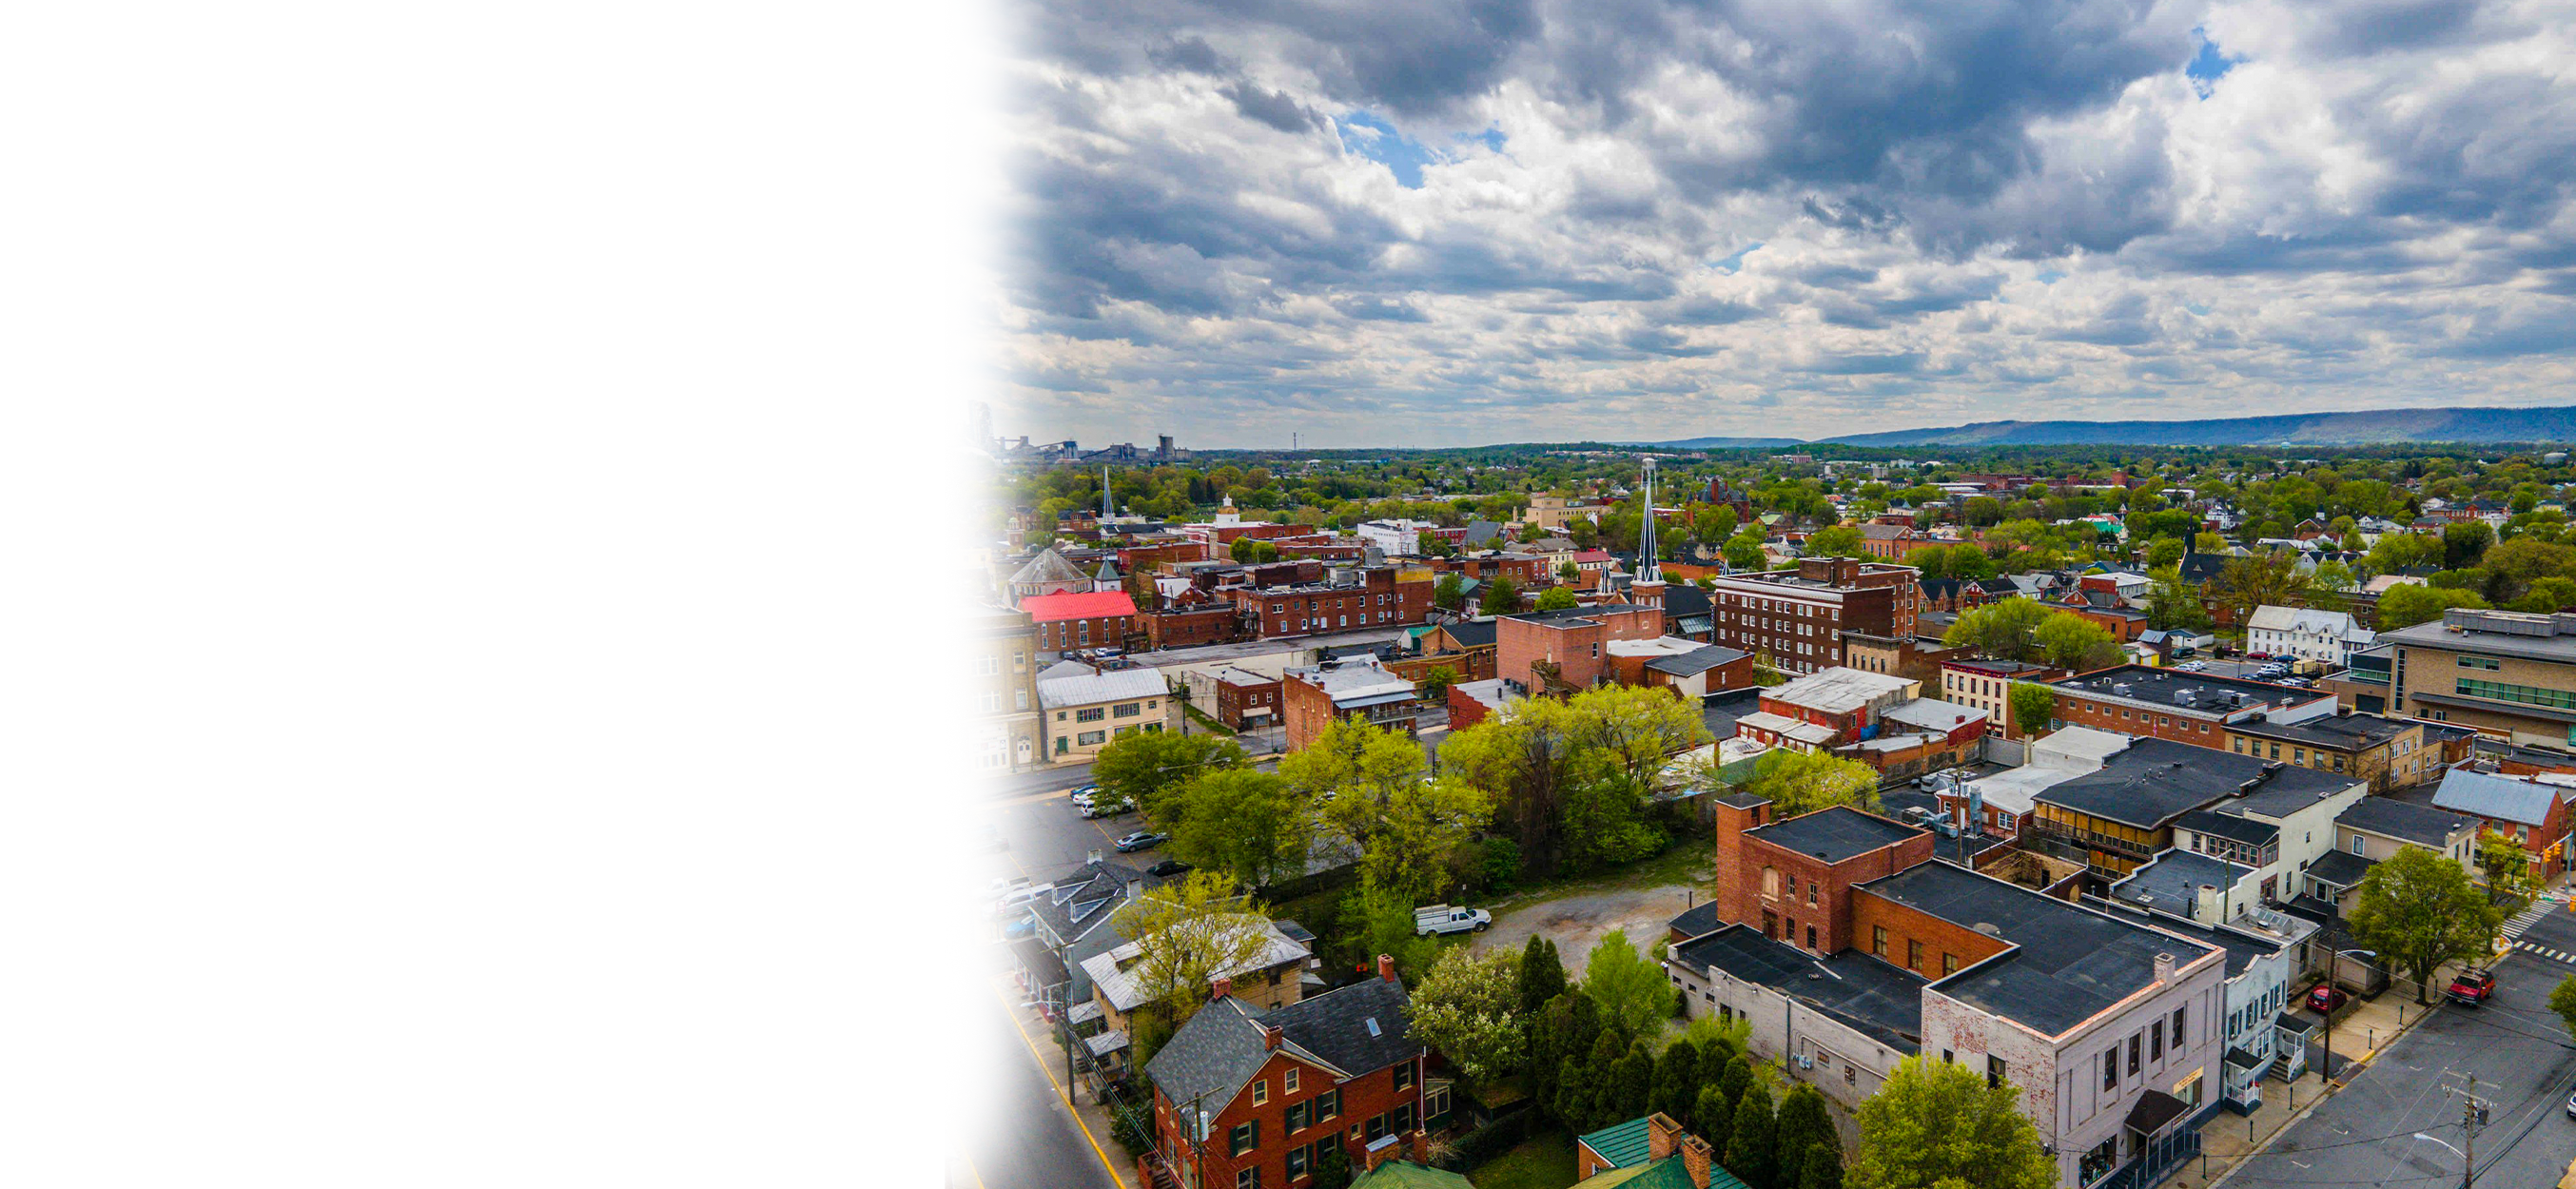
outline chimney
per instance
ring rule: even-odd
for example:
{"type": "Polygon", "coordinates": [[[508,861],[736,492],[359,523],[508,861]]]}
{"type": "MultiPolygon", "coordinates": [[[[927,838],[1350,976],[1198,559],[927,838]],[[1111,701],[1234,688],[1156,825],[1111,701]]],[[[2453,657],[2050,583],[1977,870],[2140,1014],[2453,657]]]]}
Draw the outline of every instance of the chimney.
{"type": "Polygon", "coordinates": [[[1709,1143],[1695,1135],[1684,1135],[1681,1139],[1681,1148],[1684,1165],[1694,1189],[1709,1189],[1713,1162],[1713,1153],[1709,1143]]]}
{"type": "Polygon", "coordinates": [[[1407,1145],[1413,1163],[1429,1166],[1429,1161],[1427,1132],[1419,1130],[1410,1133],[1407,1145]]]}
{"type": "Polygon", "coordinates": [[[1218,976],[1211,982],[1211,1001],[1227,998],[1231,994],[1232,984],[1230,977],[1224,976],[1218,976]]]}
{"type": "Polygon", "coordinates": [[[1103,858],[1103,852],[1097,848],[1092,848],[1087,853],[1087,862],[1090,864],[1098,864],[1102,862],[1103,858]]]}
{"type": "Polygon", "coordinates": [[[1380,954],[1376,958],[1378,975],[1382,980],[1393,982],[1397,980],[1395,969],[1394,960],[1390,955],[1380,954]]]}
{"type": "Polygon", "coordinates": [[[1674,1154],[1684,1133],[1680,1124],[1660,1111],[1649,1115],[1647,1123],[1649,1149],[1648,1160],[1659,1160],[1674,1154]]]}
{"type": "Polygon", "coordinates": [[[1283,1033],[1279,1027],[1264,1024],[1260,1026],[1264,1043],[1265,1051],[1274,1051],[1278,1049],[1282,1041],[1283,1033]]]}
{"type": "Polygon", "coordinates": [[[2159,953],[2154,956],[2153,965],[2156,982],[2160,984],[2169,984],[2174,980],[2176,965],[2175,957],[2169,953],[2159,953]]]}

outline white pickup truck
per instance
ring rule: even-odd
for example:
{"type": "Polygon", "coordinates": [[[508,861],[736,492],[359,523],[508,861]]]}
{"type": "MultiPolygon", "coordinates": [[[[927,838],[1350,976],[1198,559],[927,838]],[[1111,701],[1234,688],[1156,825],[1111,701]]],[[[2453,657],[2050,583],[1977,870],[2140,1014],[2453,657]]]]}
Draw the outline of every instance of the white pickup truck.
{"type": "Polygon", "coordinates": [[[1415,915],[1417,937],[1471,930],[1481,932],[1490,927],[1493,918],[1487,910],[1456,907],[1443,904],[1416,908],[1415,915]]]}

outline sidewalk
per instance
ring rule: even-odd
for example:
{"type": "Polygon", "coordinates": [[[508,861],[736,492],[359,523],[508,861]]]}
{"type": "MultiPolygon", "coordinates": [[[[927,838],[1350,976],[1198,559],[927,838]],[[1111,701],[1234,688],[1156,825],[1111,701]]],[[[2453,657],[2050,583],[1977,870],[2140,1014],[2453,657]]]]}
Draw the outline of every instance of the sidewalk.
{"type": "MultiPolygon", "coordinates": [[[[2301,1119],[2330,1093],[2321,1070],[2327,1061],[2320,1029],[2318,1046],[2311,1054],[2309,1072],[2290,1084],[2268,1077],[2262,1083],[2263,1103],[2251,1115],[2241,1117],[2224,1110],[2201,1128],[2203,1158],[2176,1175],[2171,1186],[2215,1185],[2224,1181],[2244,1159],[2267,1148],[2283,1129],[2301,1119]]],[[[2394,987],[2372,1000],[2362,1002],[2334,1024],[2331,1061],[2337,1090],[2396,1040],[2441,1005],[2417,1006],[2410,992],[2394,987]]]]}

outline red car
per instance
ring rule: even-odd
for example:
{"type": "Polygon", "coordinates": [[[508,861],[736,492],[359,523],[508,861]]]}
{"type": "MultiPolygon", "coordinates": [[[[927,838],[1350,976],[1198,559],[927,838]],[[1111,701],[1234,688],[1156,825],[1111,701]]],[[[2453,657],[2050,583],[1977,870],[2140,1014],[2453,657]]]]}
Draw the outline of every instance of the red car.
{"type": "Polygon", "coordinates": [[[2471,969],[2463,971],[2451,982],[2445,994],[2453,1002],[2468,1006],[2480,1006],[2493,997],[2496,985],[2496,978],[2490,971],[2471,969]]]}
{"type": "Polygon", "coordinates": [[[2310,991],[2306,998],[2306,1004],[2312,1010],[2322,1014],[2330,1013],[2347,1002],[2349,997],[2345,992],[2328,984],[2321,984],[2310,991]]]}

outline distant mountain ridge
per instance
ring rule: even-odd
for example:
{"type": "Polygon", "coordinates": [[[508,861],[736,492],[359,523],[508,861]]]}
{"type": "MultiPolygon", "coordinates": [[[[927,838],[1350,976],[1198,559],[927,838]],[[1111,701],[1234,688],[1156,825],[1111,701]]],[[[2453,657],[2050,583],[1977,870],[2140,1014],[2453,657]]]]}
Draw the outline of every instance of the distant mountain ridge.
{"type": "MultiPolygon", "coordinates": [[[[2134,445],[2143,446],[2360,445],[2415,442],[2576,442],[2576,405],[2526,408],[2407,408],[2198,420],[2148,421],[1998,421],[1812,439],[1812,444],[1879,446],[2134,445]]],[[[1758,448],[1810,444],[1789,438],[1698,438],[1664,442],[1631,444],[1673,448],[1758,448]]]]}

